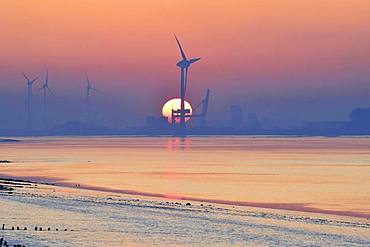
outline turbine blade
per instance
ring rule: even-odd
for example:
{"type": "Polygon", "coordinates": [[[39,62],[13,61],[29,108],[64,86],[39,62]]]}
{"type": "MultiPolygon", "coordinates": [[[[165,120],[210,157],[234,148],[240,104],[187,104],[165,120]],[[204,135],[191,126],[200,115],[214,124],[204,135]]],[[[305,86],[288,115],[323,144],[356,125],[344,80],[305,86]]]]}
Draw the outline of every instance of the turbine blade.
{"type": "Polygon", "coordinates": [[[191,64],[196,62],[200,60],[202,58],[193,58],[195,59],[190,59],[189,63],[191,64]]]}
{"type": "Polygon", "coordinates": [[[45,85],[48,85],[48,70],[47,68],[46,73],[45,85]]]}
{"type": "Polygon", "coordinates": [[[51,89],[47,86],[46,88],[47,88],[49,92],[52,96],[56,96],[55,95],[51,89]]]}
{"type": "Polygon", "coordinates": [[[23,77],[29,82],[30,81],[29,78],[24,74],[26,73],[22,73],[23,77]]]}
{"type": "Polygon", "coordinates": [[[183,60],[187,61],[186,55],[185,54],[178,39],[176,35],[175,34],[175,38],[179,47],[179,49],[180,49],[183,60]]]}
{"type": "Polygon", "coordinates": [[[90,87],[90,83],[89,78],[87,73],[85,73],[87,84],[88,82],[88,87],[90,87]]]}

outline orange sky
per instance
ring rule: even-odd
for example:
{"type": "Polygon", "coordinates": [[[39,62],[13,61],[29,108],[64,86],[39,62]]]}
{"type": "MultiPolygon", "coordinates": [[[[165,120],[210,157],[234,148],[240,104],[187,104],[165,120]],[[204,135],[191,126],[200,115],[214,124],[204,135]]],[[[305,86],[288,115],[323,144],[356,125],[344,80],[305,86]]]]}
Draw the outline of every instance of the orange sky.
{"type": "Polygon", "coordinates": [[[264,70],[283,72],[289,68],[302,70],[311,69],[340,69],[341,63],[333,59],[343,57],[349,65],[354,65],[367,58],[361,56],[365,47],[369,47],[368,43],[370,36],[370,2],[366,0],[346,0],[308,1],[304,0],[234,1],[192,1],[180,2],[169,0],[143,0],[133,1],[111,0],[58,1],[48,0],[2,0],[0,14],[2,44],[1,49],[3,64],[16,64],[37,69],[53,65],[65,68],[76,67],[99,68],[113,66],[117,68],[128,66],[134,68],[140,65],[150,67],[155,71],[161,71],[163,67],[173,64],[178,55],[172,34],[177,33],[181,38],[188,53],[204,57],[203,67],[209,68],[220,67],[226,70],[223,74],[246,71],[245,65],[253,72],[264,70]],[[32,56],[32,67],[28,61],[19,61],[32,56]],[[328,58],[320,62],[316,57],[328,58]]]}
{"type": "Polygon", "coordinates": [[[200,97],[206,87],[213,88],[218,99],[224,103],[234,99],[237,103],[242,101],[243,91],[279,95],[289,95],[304,91],[334,91],[355,93],[363,91],[363,81],[369,80],[370,56],[370,0],[327,0],[323,1],[301,0],[217,0],[209,1],[137,0],[133,1],[113,0],[31,0],[2,0],[0,4],[0,76],[2,89],[17,91],[22,85],[14,85],[14,81],[19,81],[19,71],[25,71],[31,74],[40,74],[49,66],[58,90],[69,90],[65,87],[83,80],[80,74],[86,71],[108,92],[116,93],[117,89],[137,93],[141,90],[157,101],[163,101],[178,92],[178,71],[175,64],[180,57],[173,36],[174,32],[178,35],[188,56],[199,56],[203,59],[191,68],[189,97],[200,97]]]}

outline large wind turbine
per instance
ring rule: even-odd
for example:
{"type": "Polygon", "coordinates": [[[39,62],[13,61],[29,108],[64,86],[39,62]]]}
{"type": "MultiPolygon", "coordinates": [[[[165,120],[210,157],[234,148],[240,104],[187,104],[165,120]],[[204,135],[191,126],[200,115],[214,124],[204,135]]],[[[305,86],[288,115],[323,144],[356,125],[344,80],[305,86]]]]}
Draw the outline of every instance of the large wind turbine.
{"type": "Polygon", "coordinates": [[[176,64],[176,65],[181,68],[181,87],[180,91],[181,91],[180,95],[181,99],[180,120],[180,126],[185,126],[185,116],[187,112],[185,108],[185,97],[187,85],[188,72],[190,65],[201,59],[199,58],[195,58],[188,60],[176,35],[174,35],[181,53],[182,58],[183,59],[176,64]]]}
{"type": "Polygon", "coordinates": [[[87,122],[90,123],[91,121],[91,113],[90,96],[90,92],[93,91],[97,92],[98,90],[93,87],[90,82],[88,75],[86,74],[87,87],[86,88],[86,108],[87,122]]]}
{"type": "Polygon", "coordinates": [[[27,82],[27,126],[29,130],[31,127],[31,112],[32,94],[32,87],[34,82],[37,81],[38,77],[35,78],[31,80],[24,74],[26,73],[22,73],[27,82]]]}
{"type": "Polygon", "coordinates": [[[47,97],[47,93],[48,91],[51,95],[55,95],[54,94],[49,87],[48,80],[48,69],[46,72],[46,76],[45,81],[43,85],[39,90],[43,90],[43,100],[44,110],[43,115],[44,127],[46,130],[47,126],[47,103],[46,99],[47,97]]]}

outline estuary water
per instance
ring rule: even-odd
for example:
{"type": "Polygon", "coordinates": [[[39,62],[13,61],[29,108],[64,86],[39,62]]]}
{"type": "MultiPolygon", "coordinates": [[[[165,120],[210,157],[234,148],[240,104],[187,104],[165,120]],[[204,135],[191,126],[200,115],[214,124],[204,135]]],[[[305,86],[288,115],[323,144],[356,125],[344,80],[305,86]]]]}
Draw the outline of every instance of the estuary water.
{"type": "Polygon", "coordinates": [[[260,137],[220,136],[216,137],[70,137],[19,138],[20,142],[0,143],[0,160],[9,160],[13,163],[0,163],[0,177],[35,181],[40,184],[14,182],[15,190],[11,193],[0,191],[0,225],[5,223],[5,230],[0,230],[0,236],[12,244],[24,244],[28,246],[370,246],[370,137],[341,137],[335,138],[313,137],[260,137]],[[10,230],[17,227],[29,230],[10,230]],[[33,229],[42,226],[43,231],[33,229]]]}
{"type": "Polygon", "coordinates": [[[190,137],[183,138],[173,137],[69,137],[19,138],[20,142],[0,143],[0,160],[11,160],[0,165],[0,178],[14,178],[58,185],[22,184],[11,194],[0,192],[0,223],[6,224],[7,230],[0,231],[0,235],[12,243],[20,243],[29,246],[176,246],[274,246],[278,245],[289,246],[305,245],[326,246],[366,246],[370,244],[370,137],[257,137],[246,136],[190,137]],[[10,226],[28,227],[28,231],[11,231],[10,226]],[[32,231],[35,226],[43,226],[45,231],[32,231]]]}
{"type": "Polygon", "coordinates": [[[20,138],[21,142],[0,144],[0,159],[14,162],[0,165],[0,177],[13,177],[68,186],[133,195],[200,201],[230,205],[284,209],[370,218],[370,137],[339,137],[335,138],[317,137],[260,137],[238,136],[198,137],[109,137],[64,137],[20,138]]]}

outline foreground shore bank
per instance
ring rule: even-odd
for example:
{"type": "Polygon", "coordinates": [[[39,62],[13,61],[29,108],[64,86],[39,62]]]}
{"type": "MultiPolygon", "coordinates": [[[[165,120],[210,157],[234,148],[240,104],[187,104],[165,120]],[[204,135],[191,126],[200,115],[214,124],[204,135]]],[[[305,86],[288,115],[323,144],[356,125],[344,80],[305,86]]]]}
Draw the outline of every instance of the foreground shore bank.
{"type": "Polygon", "coordinates": [[[176,199],[158,200],[111,192],[102,192],[85,189],[63,187],[46,184],[40,184],[18,180],[1,180],[3,185],[12,190],[1,190],[0,195],[0,215],[4,225],[8,226],[8,230],[0,232],[8,241],[20,242],[28,246],[54,246],[58,245],[69,246],[100,246],[108,244],[112,246],[120,246],[124,244],[130,246],[153,246],[157,245],[196,246],[260,245],[274,245],[294,246],[298,244],[328,246],[343,244],[366,246],[370,241],[368,234],[370,230],[370,223],[365,219],[328,215],[324,215],[254,208],[250,207],[223,207],[217,204],[196,202],[186,202],[176,199]],[[27,230],[11,230],[12,226],[22,228],[27,227],[27,230]],[[55,229],[69,229],[66,231],[55,231],[55,229]],[[34,227],[39,227],[36,232],[34,227]]]}
{"type": "MultiPolygon", "coordinates": [[[[94,186],[80,184],[66,183],[62,182],[59,180],[51,178],[44,178],[40,177],[38,178],[29,178],[36,180],[32,183],[37,183],[53,185],[61,187],[73,188],[77,188],[81,190],[86,190],[100,192],[114,193],[133,196],[156,198],[160,200],[167,200],[167,199],[183,201],[188,201],[202,203],[208,203],[229,206],[254,207],[255,208],[279,210],[294,211],[308,213],[326,214],[340,216],[356,217],[370,220],[370,213],[365,213],[350,211],[330,210],[317,208],[306,203],[277,203],[255,202],[236,201],[216,199],[202,198],[187,196],[172,195],[157,193],[132,190],[116,189],[94,186]]],[[[5,180],[12,181],[30,182],[28,178],[20,177],[13,177],[6,177],[5,180]]]]}

